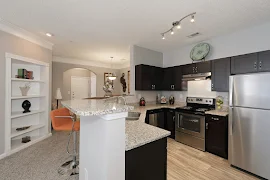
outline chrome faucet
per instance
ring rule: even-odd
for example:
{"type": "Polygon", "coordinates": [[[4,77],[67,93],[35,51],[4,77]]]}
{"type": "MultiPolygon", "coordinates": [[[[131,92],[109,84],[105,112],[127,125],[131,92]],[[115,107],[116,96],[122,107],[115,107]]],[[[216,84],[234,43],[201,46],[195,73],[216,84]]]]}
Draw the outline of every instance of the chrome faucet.
{"type": "Polygon", "coordinates": [[[120,98],[122,98],[124,102],[124,105],[126,105],[126,101],[125,97],[121,96],[116,97],[118,98],[118,104],[120,101],[119,102],[120,98]]]}

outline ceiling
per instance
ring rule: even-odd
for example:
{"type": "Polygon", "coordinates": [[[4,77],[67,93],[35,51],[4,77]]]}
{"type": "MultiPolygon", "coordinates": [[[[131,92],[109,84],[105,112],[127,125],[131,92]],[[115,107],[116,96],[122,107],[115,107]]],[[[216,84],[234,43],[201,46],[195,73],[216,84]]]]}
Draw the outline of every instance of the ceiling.
{"type": "Polygon", "coordinates": [[[264,0],[166,0],[103,0],[0,0],[0,17],[55,44],[53,50],[53,54],[59,56],[94,61],[111,62],[110,57],[113,56],[115,63],[123,63],[129,60],[129,47],[133,44],[162,52],[182,46],[208,39],[212,37],[217,36],[239,30],[248,27],[254,26],[265,23],[270,20],[270,0],[264,0]],[[169,29],[172,22],[180,19],[184,16],[193,12],[197,12],[195,18],[196,22],[192,23],[187,19],[182,24],[182,29],[176,32],[174,36],[168,35],[165,40],[161,40],[160,33],[169,29]],[[199,31],[201,35],[190,39],[186,36],[199,31]],[[55,35],[50,38],[45,36],[46,31],[55,35]]]}

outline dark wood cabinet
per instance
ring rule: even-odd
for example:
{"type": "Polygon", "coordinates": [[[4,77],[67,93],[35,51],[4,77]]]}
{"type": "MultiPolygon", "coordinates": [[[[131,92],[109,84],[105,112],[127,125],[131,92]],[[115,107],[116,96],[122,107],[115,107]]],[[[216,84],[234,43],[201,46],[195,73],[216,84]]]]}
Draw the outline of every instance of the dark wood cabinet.
{"type": "Polygon", "coordinates": [[[175,66],[173,70],[174,70],[174,90],[179,91],[183,90],[182,89],[182,67],[180,66],[175,66]]]}
{"type": "Polygon", "coordinates": [[[175,110],[171,109],[165,109],[165,114],[166,118],[165,129],[171,132],[171,135],[168,137],[175,139],[175,110]]]}
{"type": "Polygon", "coordinates": [[[161,90],[174,91],[181,91],[182,77],[182,70],[181,66],[178,66],[174,67],[164,68],[163,75],[163,89],[161,90]]]}
{"type": "Polygon", "coordinates": [[[194,74],[195,72],[195,67],[197,67],[193,64],[188,64],[180,66],[182,67],[182,74],[185,75],[190,74],[194,74]]]}
{"type": "Polygon", "coordinates": [[[259,52],[258,55],[258,71],[263,72],[270,71],[270,51],[262,51],[264,52],[259,52]]]}
{"type": "Polygon", "coordinates": [[[237,56],[231,58],[231,74],[238,74],[253,73],[257,72],[258,68],[258,53],[251,53],[253,54],[249,54],[237,56]]]}
{"type": "Polygon", "coordinates": [[[130,151],[126,151],[125,156],[125,180],[166,180],[167,178],[167,138],[163,138],[163,139],[158,140],[142,146],[131,150],[130,151]]]}
{"type": "Polygon", "coordinates": [[[212,91],[224,92],[228,92],[229,90],[229,85],[230,67],[230,58],[222,58],[224,59],[220,59],[214,60],[212,62],[212,66],[211,70],[212,74],[211,78],[212,82],[212,87],[211,85],[212,91]]]}
{"type": "Polygon", "coordinates": [[[202,62],[194,63],[196,67],[195,68],[195,73],[204,73],[211,72],[211,62],[213,61],[206,61],[202,62]]]}
{"type": "Polygon", "coordinates": [[[210,115],[206,115],[206,151],[224,158],[227,159],[228,157],[228,116],[220,116],[210,115]]]}
{"type": "Polygon", "coordinates": [[[135,68],[135,90],[162,90],[163,69],[163,68],[146,65],[136,65],[135,68]]]}
{"type": "Polygon", "coordinates": [[[174,68],[175,67],[170,67],[168,68],[164,68],[164,72],[163,76],[164,74],[163,81],[163,90],[169,90],[167,91],[174,90],[175,75],[174,68]]]}
{"type": "Polygon", "coordinates": [[[182,74],[184,75],[191,74],[202,73],[211,72],[211,61],[203,61],[205,62],[191,63],[193,64],[182,65],[182,74]]]}

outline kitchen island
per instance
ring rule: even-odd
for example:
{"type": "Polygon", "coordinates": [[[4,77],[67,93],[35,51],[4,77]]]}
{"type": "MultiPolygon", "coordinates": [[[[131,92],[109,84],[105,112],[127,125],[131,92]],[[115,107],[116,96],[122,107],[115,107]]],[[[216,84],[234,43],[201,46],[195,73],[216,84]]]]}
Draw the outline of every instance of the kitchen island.
{"type": "Polygon", "coordinates": [[[62,104],[72,112],[80,117],[80,172],[79,176],[80,180],[117,180],[150,179],[158,175],[158,177],[153,179],[166,180],[167,144],[166,137],[170,135],[170,132],[159,128],[148,125],[140,121],[125,121],[129,111],[134,110],[133,106],[125,105],[117,102],[119,101],[105,99],[107,100],[79,100],[63,101],[62,104]]]}

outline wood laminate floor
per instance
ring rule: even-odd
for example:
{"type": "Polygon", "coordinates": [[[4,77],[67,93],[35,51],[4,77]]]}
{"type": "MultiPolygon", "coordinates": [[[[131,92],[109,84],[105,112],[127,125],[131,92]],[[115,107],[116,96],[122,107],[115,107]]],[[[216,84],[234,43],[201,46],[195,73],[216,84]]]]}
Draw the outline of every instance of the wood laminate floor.
{"type": "Polygon", "coordinates": [[[206,152],[201,151],[185,145],[177,142],[175,140],[168,138],[168,165],[167,174],[168,172],[167,180],[257,180],[258,178],[241,171],[230,166],[227,160],[206,152]]]}

